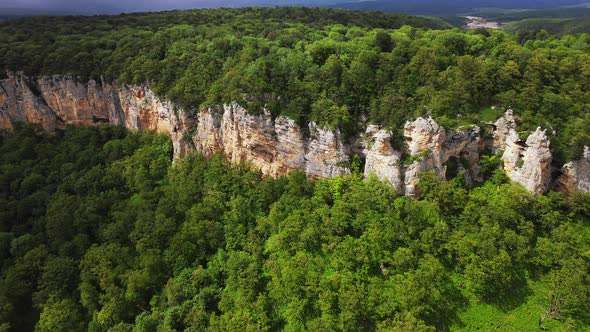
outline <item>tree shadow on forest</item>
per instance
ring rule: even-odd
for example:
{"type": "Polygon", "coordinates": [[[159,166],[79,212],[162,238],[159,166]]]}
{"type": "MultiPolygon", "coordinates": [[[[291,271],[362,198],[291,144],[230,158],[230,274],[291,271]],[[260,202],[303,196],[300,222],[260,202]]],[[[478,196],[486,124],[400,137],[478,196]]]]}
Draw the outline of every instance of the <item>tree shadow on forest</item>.
{"type": "MultiPolygon", "coordinates": [[[[480,295],[479,297],[482,303],[494,306],[504,313],[510,312],[524,304],[529,296],[533,295],[533,291],[528,285],[524,277],[508,285],[503,286],[501,290],[491,291],[486,295],[480,295]]],[[[457,315],[455,319],[448,321],[449,325],[454,324],[460,327],[465,327],[465,323],[457,315]]],[[[468,297],[463,299],[465,300],[459,308],[457,308],[457,313],[465,309],[470,305],[468,297]]]]}
{"type": "Polygon", "coordinates": [[[524,278],[515,282],[492,294],[483,297],[482,299],[485,303],[493,305],[504,312],[507,312],[515,309],[524,304],[529,296],[534,294],[524,278]]]}
{"type": "Polygon", "coordinates": [[[463,324],[458,314],[469,306],[469,300],[464,296],[459,288],[455,285],[449,285],[445,290],[446,302],[444,306],[440,308],[441,310],[433,317],[434,321],[428,321],[429,325],[436,326],[436,331],[449,331],[453,325],[457,325],[462,326],[463,324]]]}

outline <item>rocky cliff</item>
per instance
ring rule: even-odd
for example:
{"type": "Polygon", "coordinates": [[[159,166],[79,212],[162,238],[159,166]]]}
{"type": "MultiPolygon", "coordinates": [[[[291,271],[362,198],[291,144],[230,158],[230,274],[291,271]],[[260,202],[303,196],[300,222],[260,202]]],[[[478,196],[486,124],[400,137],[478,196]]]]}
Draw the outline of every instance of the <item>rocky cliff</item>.
{"type": "Polygon", "coordinates": [[[590,146],[585,146],[583,154],[580,160],[569,162],[563,166],[562,173],[558,180],[558,189],[570,192],[578,190],[579,191],[590,192],[590,146]]]}
{"type": "MultiPolygon", "coordinates": [[[[294,170],[302,170],[312,177],[332,177],[350,173],[349,160],[353,150],[365,159],[365,176],[373,174],[391,184],[398,192],[412,196],[418,195],[417,185],[421,172],[433,171],[441,180],[463,174],[468,183],[482,181],[478,159],[484,151],[501,153],[507,175],[533,192],[542,193],[552,186],[550,142],[545,132],[539,129],[524,140],[520,139],[513,112],[509,111],[493,125],[492,134],[484,135],[480,127],[472,126],[449,131],[439,125],[431,118],[420,118],[406,123],[402,141],[396,142],[393,133],[376,126],[369,126],[362,137],[353,142],[344,142],[338,130],[323,128],[313,123],[302,129],[295,121],[281,116],[274,118],[264,110],[255,115],[236,104],[222,105],[192,113],[177,109],[170,102],[159,99],[148,86],[123,86],[113,83],[91,81],[83,83],[69,77],[59,76],[30,79],[21,74],[9,73],[7,78],[0,81],[0,129],[10,129],[15,122],[23,121],[37,123],[48,130],[54,130],[69,125],[94,125],[100,123],[110,123],[136,130],[149,130],[167,134],[171,137],[176,157],[197,150],[207,156],[220,151],[232,162],[247,162],[270,176],[282,176],[294,170]]],[[[561,190],[577,190],[590,191],[590,152],[587,147],[583,159],[565,165],[557,184],[561,190]]]]}
{"type": "Polygon", "coordinates": [[[373,146],[366,153],[365,175],[374,174],[387,181],[401,193],[411,196],[416,196],[419,177],[421,172],[432,171],[440,178],[444,179],[462,173],[468,183],[481,180],[479,168],[479,157],[482,147],[479,127],[475,126],[466,128],[462,130],[448,132],[431,118],[419,118],[412,122],[407,122],[404,128],[404,143],[407,150],[407,157],[402,159],[402,152],[393,150],[391,143],[392,133],[382,130],[368,130],[367,134],[372,135],[373,146]]]}
{"type": "Polygon", "coordinates": [[[62,128],[66,125],[94,125],[100,123],[110,123],[136,130],[149,130],[168,134],[172,139],[175,157],[193,150],[201,151],[207,156],[220,151],[234,162],[249,162],[266,174],[273,176],[282,176],[294,170],[303,170],[311,177],[331,177],[348,174],[349,151],[342,141],[339,131],[322,128],[313,123],[309,123],[308,135],[292,120],[285,117],[279,117],[273,120],[268,112],[257,115],[251,114],[237,104],[223,105],[192,114],[174,108],[170,102],[161,100],[146,86],[121,86],[92,80],[86,83],[81,83],[71,78],[62,76],[44,77],[34,80],[20,74],[8,73],[8,78],[0,81],[0,129],[10,129],[16,121],[36,123],[49,130],[62,128]]]}
{"type": "Polygon", "coordinates": [[[222,152],[231,162],[249,162],[266,174],[273,176],[281,176],[295,170],[303,170],[312,177],[333,177],[339,175],[344,175],[350,172],[346,165],[348,161],[348,154],[340,139],[340,132],[319,128],[313,123],[309,124],[310,137],[305,137],[303,131],[293,120],[281,116],[273,120],[270,113],[265,111],[259,115],[250,114],[243,108],[236,104],[202,110],[196,117],[196,127],[189,128],[188,138],[197,151],[201,151],[207,156],[217,152],[222,152]]]}
{"type": "Polygon", "coordinates": [[[49,130],[63,128],[66,124],[79,125],[90,125],[106,122],[137,130],[150,130],[169,133],[176,120],[171,103],[161,101],[146,85],[130,87],[120,87],[115,84],[100,84],[93,80],[86,83],[81,83],[71,78],[61,76],[45,77],[33,80],[22,75],[8,72],[8,78],[0,81],[0,128],[11,128],[13,123],[19,121],[37,123],[49,130]]]}

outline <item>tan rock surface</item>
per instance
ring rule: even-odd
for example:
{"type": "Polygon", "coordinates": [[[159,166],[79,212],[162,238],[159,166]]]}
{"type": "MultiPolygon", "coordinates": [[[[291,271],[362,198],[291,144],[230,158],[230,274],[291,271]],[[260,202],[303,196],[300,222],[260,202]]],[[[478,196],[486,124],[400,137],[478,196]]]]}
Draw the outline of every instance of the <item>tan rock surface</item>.
{"type": "MultiPolygon", "coordinates": [[[[310,122],[307,136],[295,121],[285,117],[273,118],[267,111],[253,115],[237,104],[223,105],[193,113],[177,109],[169,102],[159,99],[147,85],[128,86],[92,81],[84,83],[66,76],[44,77],[34,80],[17,73],[8,73],[8,78],[0,81],[0,129],[10,129],[16,121],[37,123],[49,131],[68,125],[93,125],[106,122],[136,130],[150,130],[170,135],[176,156],[197,150],[208,156],[220,151],[232,162],[248,162],[269,176],[282,176],[294,170],[302,170],[314,178],[331,177],[351,173],[348,164],[351,150],[366,157],[365,175],[374,174],[391,184],[400,193],[415,195],[420,172],[432,171],[441,179],[446,178],[451,160],[457,172],[463,172],[469,182],[480,181],[479,156],[486,148],[496,151],[503,151],[504,171],[515,181],[536,193],[544,192],[550,187],[552,158],[546,133],[539,129],[524,142],[519,139],[514,113],[509,109],[496,123],[493,136],[484,138],[479,127],[474,126],[448,132],[431,118],[419,118],[406,124],[404,128],[404,143],[412,161],[411,165],[404,165],[402,151],[397,151],[391,146],[392,134],[375,126],[369,126],[363,138],[351,145],[345,144],[339,131],[320,127],[310,122]]],[[[583,159],[565,165],[558,184],[561,189],[590,191],[590,153],[587,148],[583,159]]]]}
{"type": "Polygon", "coordinates": [[[507,141],[505,151],[502,158],[504,161],[504,169],[507,175],[514,181],[521,184],[526,188],[536,194],[543,193],[549,188],[551,177],[551,168],[552,156],[550,150],[550,143],[545,130],[538,129],[529,136],[524,144],[520,141],[516,133],[512,131],[507,141]]]}
{"type": "Polygon", "coordinates": [[[569,192],[577,191],[590,192],[590,146],[585,146],[582,158],[579,160],[570,162],[564,165],[562,169],[562,174],[558,180],[558,189],[569,192]]]}
{"type": "Polygon", "coordinates": [[[394,150],[391,144],[392,133],[384,130],[373,131],[371,127],[367,129],[367,134],[371,136],[372,145],[366,154],[365,173],[365,177],[375,174],[378,178],[386,181],[395,188],[398,192],[402,193],[405,191],[403,175],[402,158],[401,152],[394,150]]]}

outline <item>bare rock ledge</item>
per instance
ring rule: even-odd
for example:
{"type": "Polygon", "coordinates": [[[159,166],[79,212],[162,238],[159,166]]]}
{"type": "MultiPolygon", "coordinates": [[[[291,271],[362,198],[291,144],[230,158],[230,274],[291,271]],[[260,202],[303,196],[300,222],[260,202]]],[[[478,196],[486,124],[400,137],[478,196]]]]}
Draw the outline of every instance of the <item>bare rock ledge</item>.
{"type": "Polygon", "coordinates": [[[237,104],[226,104],[202,110],[195,114],[177,109],[171,102],[159,99],[147,84],[136,86],[123,86],[113,83],[90,81],[83,83],[68,76],[55,76],[33,79],[18,73],[7,72],[8,78],[0,80],[0,129],[11,129],[16,122],[29,122],[38,124],[50,131],[69,125],[90,126],[102,123],[109,123],[140,131],[148,130],[168,134],[172,140],[175,157],[194,151],[201,151],[206,157],[221,151],[231,162],[248,162],[266,174],[277,178],[295,170],[302,170],[311,177],[322,178],[350,174],[349,160],[353,150],[365,159],[365,176],[375,175],[393,186],[399,193],[414,196],[418,195],[417,188],[420,173],[432,170],[441,180],[462,173],[468,183],[481,181],[479,158],[483,151],[503,152],[504,170],[509,177],[534,193],[543,193],[553,186],[564,191],[590,191],[590,148],[586,147],[583,158],[564,165],[559,178],[554,185],[551,180],[551,157],[550,142],[545,131],[540,128],[523,141],[519,138],[513,113],[510,109],[495,123],[492,137],[483,137],[481,127],[472,126],[448,132],[431,118],[421,118],[405,123],[403,142],[394,143],[392,133],[373,125],[368,127],[364,135],[355,142],[343,142],[340,132],[310,123],[306,135],[296,122],[283,116],[273,119],[269,113],[251,114],[237,104]],[[392,146],[403,146],[402,152],[392,146]]]}

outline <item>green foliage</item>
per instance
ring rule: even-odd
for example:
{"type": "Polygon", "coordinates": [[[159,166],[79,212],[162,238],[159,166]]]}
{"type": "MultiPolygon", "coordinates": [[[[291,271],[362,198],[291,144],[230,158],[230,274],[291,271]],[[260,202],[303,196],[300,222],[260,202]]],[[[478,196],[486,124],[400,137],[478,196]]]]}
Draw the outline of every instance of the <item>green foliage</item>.
{"type": "Polygon", "coordinates": [[[537,33],[544,31],[558,35],[563,35],[585,33],[590,33],[590,19],[587,17],[582,17],[578,18],[530,18],[508,23],[505,27],[506,30],[514,33],[537,33]]]}
{"type": "Polygon", "coordinates": [[[432,151],[428,149],[427,149],[407,157],[403,162],[403,164],[407,166],[411,165],[415,162],[423,159],[431,155],[432,153],[432,151]]]}
{"type": "MultiPolygon", "coordinates": [[[[9,331],[60,331],[279,330],[351,330],[418,331],[487,329],[493,319],[498,328],[533,329],[539,326],[551,329],[587,329],[590,321],[588,268],[590,197],[586,194],[534,196],[496,176],[471,192],[466,189],[460,175],[447,183],[426,172],[419,181],[420,201],[398,196],[391,187],[372,177],[366,180],[359,174],[310,182],[301,171],[279,179],[266,178],[242,165],[231,165],[220,155],[207,160],[193,154],[171,163],[168,138],[151,134],[130,133],[116,127],[69,128],[50,137],[31,125],[17,127],[0,142],[0,203],[4,207],[0,235],[0,328],[9,331]]],[[[482,161],[487,172],[497,172],[494,155],[482,161]]]]}
{"type": "MultiPolygon", "coordinates": [[[[237,102],[255,114],[267,110],[274,115],[286,115],[303,124],[315,121],[321,126],[338,127],[345,138],[355,137],[367,122],[398,131],[407,119],[430,115],[450,128],[495,120],[506,108],[511,107],[522,116],[522,130],[534,130],[539,126],[555,130],[556,136],[551,138],[556,163],[568,161],[581,153],[582,146],[590,143],[587,129],[590,124],[590,37],[586,34],[556,36],[544,31],[525,32],[516,36],[505,31],[487,30],[462,31],[458,29],[426,30],[449,27],[431,19],[392,14],[292,7],[201,10],[86,17],[40,17],[0,22],[0,62],[2,69],[25,72],[28,76],[69,74],[82,80],[93,78],[98,82],[118,80],[119,84],[148,82],[159,96],[170,100],[187,112],[227,102],[237,102]]],[[[34,186],[39,179],[29,178],[26,186],[34,186]]],[[[35,91],[35,82],[28,82],[35,91]]]]}

